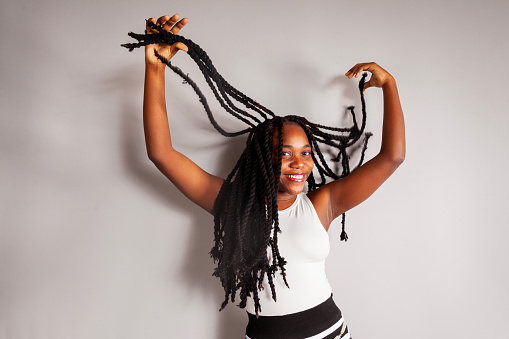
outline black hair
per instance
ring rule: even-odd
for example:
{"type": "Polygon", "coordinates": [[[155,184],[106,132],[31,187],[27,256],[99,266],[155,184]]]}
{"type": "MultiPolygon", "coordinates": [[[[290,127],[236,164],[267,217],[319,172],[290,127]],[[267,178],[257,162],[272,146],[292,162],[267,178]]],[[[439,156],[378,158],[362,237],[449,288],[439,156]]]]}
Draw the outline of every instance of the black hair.
{"type": "MultiPolygon", "coordinates": [[[[217,123],[204,95],[193,80],[181,70],[156,52],[156,56],[176,73],[183,78],[184,82],[192,86],[204,108],[211,123],[218,132],[227,137],[232,137],[247,134],[246,148],[221,188],[214,205],[214,245],[209,254],[217,264],[213,274],[219,278],[225,291],[225,297],[220,310],[228,304],[229,300],[234,301],[238,290],[240,299],[239,307],[245,308],[248,295],[254,299],[256,315],[261,309],[258,293],[266,276],[274,299],[278,299],[273,281],[276,271],[280,272],[287,286],[285,267],[286,262],[279,252],[278,243],[279,226],[277,197],[282,161],[283,127],[285,123],[296,123],[304,130],[312,148],[311,154],[319,177],[318,183],[312,172],[307,180],[309,192],[323,185],[330,179],[336,180],[345,177],[360,166],[363,162],[368,140],[372,133],[364,133],[366,122],[366,109],[363,91],[366,74],[362,76],[359,85],[362,108],[362,120],[359,126],[352,106],[348,108],[354,124],[347,128],[330,127],[313,123],[302,117],[293,115],[282,117],[277,116],[270,110],[231,86],[217,71],[205,51],[192,41],[181,36],[166,31],[148,20],[147,25],[159,31],[154,34],[128,34],[139,42],[121,45],[131,51],[135,48],[156,43],[172,44],[182,41],[188,48],[188,54],[197,64],[217,100],[226,111],[247,125],[245,129],[234,132],[227,132],[217,123]],[[330,168],[319,145],[338,150],[332,161],[341,164],[341,172],[337,173],[330,168]],[[364,136],[360,159],[355,168],[351,169],[348,150],[364,136]],[[273,141],[276,136],[278,140],[276,150],[273,146],[273,141]],[[244,108],[238,107],[234,102],[242,104],[244,108]],[[271,250],[271,262],[267,250],[271,250]]],[[[348,237],[345,231],[345,214],[342,214],[341,240],[347,241],[348,237]]]]}

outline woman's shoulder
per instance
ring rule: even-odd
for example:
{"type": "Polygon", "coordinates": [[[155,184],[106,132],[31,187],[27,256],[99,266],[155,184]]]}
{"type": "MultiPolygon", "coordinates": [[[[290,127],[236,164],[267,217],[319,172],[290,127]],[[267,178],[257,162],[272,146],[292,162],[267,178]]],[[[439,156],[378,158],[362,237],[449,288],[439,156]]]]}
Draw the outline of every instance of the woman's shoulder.
{"type": "Polygon", "coordinates": [[[331,213],[330,208],[330,196],[326,190],[321,187],[305,194],[312,204],[322,224],[327,231],[331,221],[329,221],[331,213]]]}

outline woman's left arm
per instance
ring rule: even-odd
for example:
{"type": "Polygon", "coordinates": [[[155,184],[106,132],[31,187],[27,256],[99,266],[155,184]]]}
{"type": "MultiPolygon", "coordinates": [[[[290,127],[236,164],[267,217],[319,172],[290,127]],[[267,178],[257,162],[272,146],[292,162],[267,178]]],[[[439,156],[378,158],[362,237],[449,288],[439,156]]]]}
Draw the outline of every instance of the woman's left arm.
{"type": "Polygon", "coordinates": [[[365,71],[371,72],[371,79],[364,85],[364,90],[370,87],[377,87],[382,88],[384,106],[382,140],[380,152],[372,159],[346,177],[332,182],[310,193],[310,198],[320,205],[323,212],[321,219],[328,227],[333,220],[348,210],[356,206],[371,196],[396,169],[403,161],[405,157],[405,131],[403,114],[400,102],[395,79],[386,71],[375,63],[362,63],[356,65],[345,74],[348,78],[357,77],[365,71]]]}

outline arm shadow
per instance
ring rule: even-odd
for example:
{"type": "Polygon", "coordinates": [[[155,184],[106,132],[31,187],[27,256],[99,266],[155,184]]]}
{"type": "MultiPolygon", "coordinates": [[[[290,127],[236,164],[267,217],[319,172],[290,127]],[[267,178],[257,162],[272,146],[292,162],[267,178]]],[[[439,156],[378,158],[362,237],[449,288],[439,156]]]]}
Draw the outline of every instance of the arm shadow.
{"type": "MultiPolygon", "coordinates": [[[[193,217],[190,240],[186,247],[187,252],[181,265],[181,277],[188,289],[187,293],[200,295],[217,303],[217,310],[225,297],[219,280],[211,275],[215,266],[209,255],[210,250],[213,244],[213,217],[205,212],[197,212],[200,208],[186,198],[160,173],[152,167],[146,153],[145,144],[140,142],[143,131],[139,97],[142,75],[126,67],[116,71],[111,78],[106,80],[106,86],[117,91],[121,101],[119,120],[121,155],[124,169],[132,180],[157,201],[164,204],[170,209],[193,217]]],[[[247,321],[247,316],[244,310],[240,310],[232,303],[220,313],[215,339],[237,339],[243,337],[247,321]]],[[[232,140],[228,139],[217,155],[218,173],[228,173],[233,167],[244,146],[244,142],[239,139],[232,140]]],[[[192,113],[201,107],[179,102],[180,107],[187,107],[192,113]]],[[[213,130],[212,125],[208,121],[203,113],[204,124],[198,127],[213,130]]]]}

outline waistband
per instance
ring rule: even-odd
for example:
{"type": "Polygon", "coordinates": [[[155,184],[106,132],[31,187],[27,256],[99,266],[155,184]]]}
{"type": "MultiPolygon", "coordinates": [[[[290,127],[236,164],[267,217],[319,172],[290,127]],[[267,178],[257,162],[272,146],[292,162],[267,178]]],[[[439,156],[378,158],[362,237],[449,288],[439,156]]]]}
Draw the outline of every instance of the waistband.
{"type": "Polygon", "coordinates": [[[304,339],[333,338],[340,333],[343,324],[343,320],[341,312],[334,302],[332,296],[322,303],[310,309],[291,314],[279,316],[259,316],[257,319],[255,315],[248,313],[249,321],[246,331],[246,339],[256,339],[260,338],[267,339],[295,339],[300,338],[304,339]]]}

